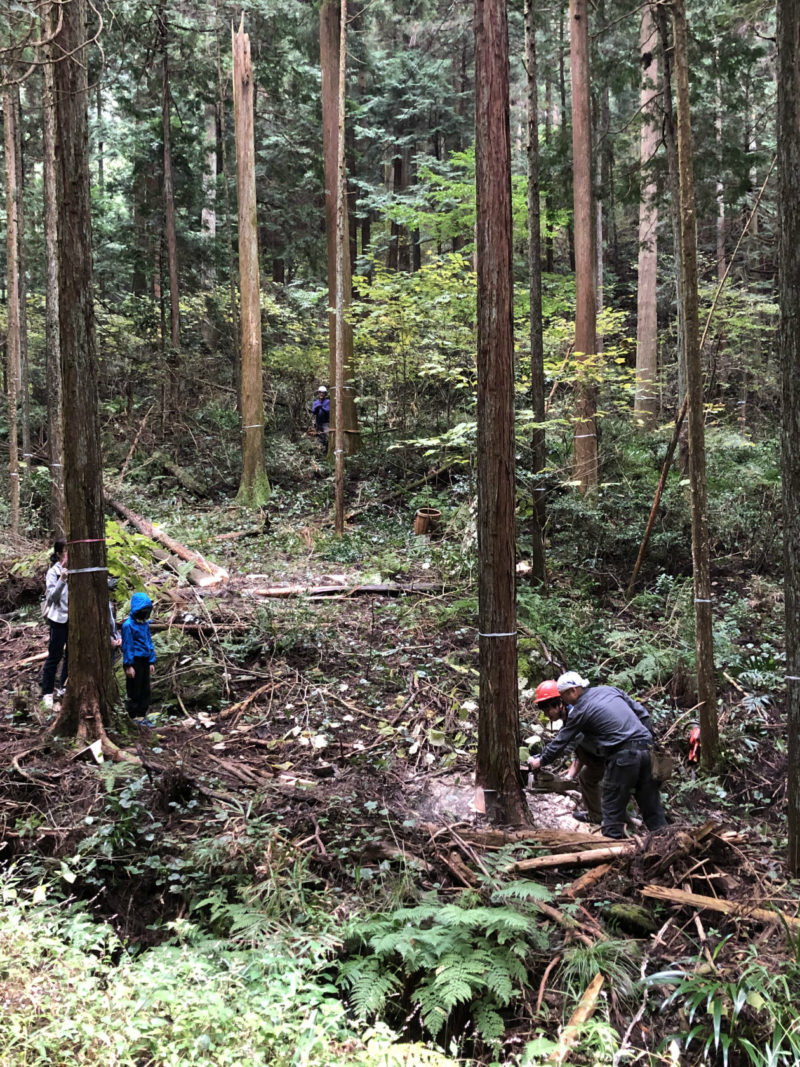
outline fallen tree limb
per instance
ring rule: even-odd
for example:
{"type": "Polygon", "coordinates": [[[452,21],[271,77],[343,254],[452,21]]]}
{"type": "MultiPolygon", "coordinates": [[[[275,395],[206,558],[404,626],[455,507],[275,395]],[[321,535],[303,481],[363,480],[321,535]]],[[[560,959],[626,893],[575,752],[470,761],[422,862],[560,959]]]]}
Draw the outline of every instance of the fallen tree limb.
{"type": "Polygon", "coordinates": [[[751,920],[763,923],[776,923],[783,920],[794,936],[800,933],[800,918],[788,915],[777,909],[772,910],[733,902],[726,900],[702,895],[682,890],[653,885],[647,885],[640,890],[641,894],[647,898],[665,901],[676,905],[715,911],[738,919],[751,920]]]}
{"type": "Polygon", "coordinates": [[[550,854],[516,862],[506,869],[512,872],[522,872],[540,869],[570,865],[582,865],[599,863],[614,859],[620,856],[632,854],[636,849],[636,844],[621,844],[604,847],[590,848],[585,850],[556,854],[550,854]]]}
{"type": "Polygon", "coordinates": [[[165,532],[154,526],[148,521],[113,498],[106,493],[106,504],[129,522],[142,534],[152,540],[163,545],[182,560],[193,563],[198,570],[205,572],[206,578],[198,579],[194,584],[209,585],[226,580],[229,576],[227,571],[208,561],[200,554],[189,549],[169,536],[165,532]]]}
{"type": "Polygon", "coordinates": [[[613,863],[606,863],[586,872],[564,889],[563,894],[568,897],[575,898],[579,896],[587,890],[598,883],[612,869],[613,863]]]}
{"type": "MultiPolygon", "coordinates": [[[[602,848],[614,843],[612,839],[605,838],[598,834],[593,834],[583,831],[576,831],[542,828],[534,828],[510,831],[499,829],[468,828],[461,831],[461,836],[472,844],[487,848],[501,848],[516,844],[537,843],[553,849],[564,847],[574,850],[580,850],[602,848]]],[[[426,829],[439,829],[426,826],[426,829]]]]}
{"type": "Polygon", "coordinates": [[[441,587],[432,583],[415,583],[404,585],[393,583],[384,583],[380,584],[367,584],[352,586],[335,585],[314,587],[297,585],[273,587],[251,590],[254,595],[263,597],[276,598],[299,596],[326,597],[343,594],[347,596],[366,595],[383,595],[394,596],[406,594],[423,594],[441,591],[441,587]]]}
{"type": "Polygon", "coordinates": [[[591,1018],[596,1008],[598,999],[604,983],[604,976],[599,972],[586,989],[575,1011],[569,1020],[560,1037],[557,1050],[549,1057],[547,1063],[555,1065],[559,1065],[565,1062],[571,1050],[580,1038],[580,1028],[591,1018]]]}

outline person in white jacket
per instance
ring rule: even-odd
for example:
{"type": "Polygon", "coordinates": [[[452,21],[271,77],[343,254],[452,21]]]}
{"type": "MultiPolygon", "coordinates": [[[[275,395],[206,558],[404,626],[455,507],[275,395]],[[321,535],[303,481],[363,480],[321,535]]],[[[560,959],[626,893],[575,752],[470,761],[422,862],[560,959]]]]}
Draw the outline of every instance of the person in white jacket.
{"type": "Polygon", "coordinates": [[[67,645],[68,615],[68,589],[67,550],[64,541],[56,541],[50,560],[51,564],[46,577],[45,615],[49,629],[48,653],[43,669],[41,682],[42,702],[46,707],[52,707],[56,676],[59,663],[63,661],[60,678],[60,691],[63,692],[68,672],[67,645]]]}

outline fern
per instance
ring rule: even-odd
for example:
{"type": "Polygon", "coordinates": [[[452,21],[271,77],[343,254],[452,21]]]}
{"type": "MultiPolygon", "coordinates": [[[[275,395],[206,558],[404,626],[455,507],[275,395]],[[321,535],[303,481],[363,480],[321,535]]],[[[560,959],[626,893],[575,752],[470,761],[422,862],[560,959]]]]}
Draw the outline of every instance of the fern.
{"type": "Polygon", "coordinates": [[[549,895],[541,889],[530,892],[515,884],[495,894],[495,905],[482,904],[475,893],[464,893],[458,902],[443,906],[429,900],[352,926],[348,937],[356,952],[340,969],[340,981],[348,987],[353,1008],[363,1018],[386,1010],[389,996],[403,987],[410,1003],[396,1006],[408,1015],[417,1010],[425,1028],[435,1038],[452,1019],[456,1009],[468,1007],[476,1033],[487,1042],[496,1042],[503,1031],[502,1012],[528,984],[527,958],[532,944],[541,944],[544,938],[535,913],[535,900],[549,895]]]}
{"type": "Polygon", "coordinates": [[[340,969],[340,978],[349,986],[351,1003],[358,1018],[363,1020],[382,1012],[390,995],[397,991],[401,983],[392,972],[381,972],[380,965],[376,959],[359,957],[344,964],[340,969]]]}

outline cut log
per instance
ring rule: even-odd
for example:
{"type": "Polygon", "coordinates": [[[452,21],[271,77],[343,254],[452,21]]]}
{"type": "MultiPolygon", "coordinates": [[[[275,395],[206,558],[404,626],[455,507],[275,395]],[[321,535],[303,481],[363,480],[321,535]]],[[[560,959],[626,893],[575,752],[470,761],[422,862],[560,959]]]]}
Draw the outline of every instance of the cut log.
{"type": "Polygon", "coordinates": [[[610,863],[606,863],[586,872],[564,889],[563,894],[575,899],[587,890],[595,885],[611,870],[613,865],[610,863]]]}
{"type": "Polygon", "coordinates": [[[229,575],[227,571],[208,561],[200,554],[189,549],[116,500],[106,493],[106,504],[129,522],[142,534],[152,540],[163,545],[182,560],[194,563],[197,571],[205,572],[192,583],[202,586],[211,585],[228,579],[229,575]]]}
{"type": "MultiPolygon", "coordinates": [[[[583,831],[576,831],[545,828],[534,828],[522,830],[508,830],[470,827],[459,830],[459,834],[465,841],[483,848],[503,848],[510,845],[532,843],[541,844],[554,850],[563,847],[575,851],[587,849],[602,848],[614,843],[614,839],[605,838],[599,834],[594,834],[583,831]]],[[[441,832],[442,828],[432,824],[425,824],[424,828],[433,834],[441,832]]]]}
{"type": "Polygon", "coordinates": [[[580,1038],[580,1029],[591,1017],[596,1009],[597,1003],[604,981],[603,975],[599,972],[586,989],[575,1011],[569,1020],[560,1037],[557,1050],[548,1058],[548,1064],[559,1065],[565,1062],[572,1048],[576,1045],[580,1038]]]}
{"type": "Polygon", "coordinates": [[[571,865],[586,865],[603,862],[634,853],[638,847],[634,844],[620,844],[558,854],[550,854],[516,862],[506,869],[511,872],[525,872],[540,869],[571,865]]]}
{"type": "Polygon", "coordinates": [[[391,583],[365,584],[353,586],[334,585],[317,587],[296,585],[265,588],[252,590],[253,595],[271,598],[278,598],[298,596],[327,597],[338,595],[354,596],[359,595],[376,595],[397,596],[405,594],[424,594],[441,591],[441,586],[431,583],[414,583],[406,585],[391,583]]]}
{"type": "Polygon", "coordinates": [[[780,911],[767,909],[702,895],[682,890],[653,885],[649,885],[642,888],[640,892],[644,897],[668,902],[677,905],[718,912],[739,919],[773,924],[783,920],[794,936],[800,933],[800,919],[780,911]]]}

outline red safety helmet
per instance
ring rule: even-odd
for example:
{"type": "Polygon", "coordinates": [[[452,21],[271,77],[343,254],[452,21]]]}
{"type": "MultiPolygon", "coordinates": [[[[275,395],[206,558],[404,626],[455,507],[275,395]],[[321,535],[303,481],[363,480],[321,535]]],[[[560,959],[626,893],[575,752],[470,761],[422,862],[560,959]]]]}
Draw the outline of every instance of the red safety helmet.
{"type": "Polygon", "coordinates": [[[561,695],[558,690],[557,683],[553,680],[548,680],[539,684],[535,690],[534,699],[535,703],[556,699],[560,699],[561,695]]]}

